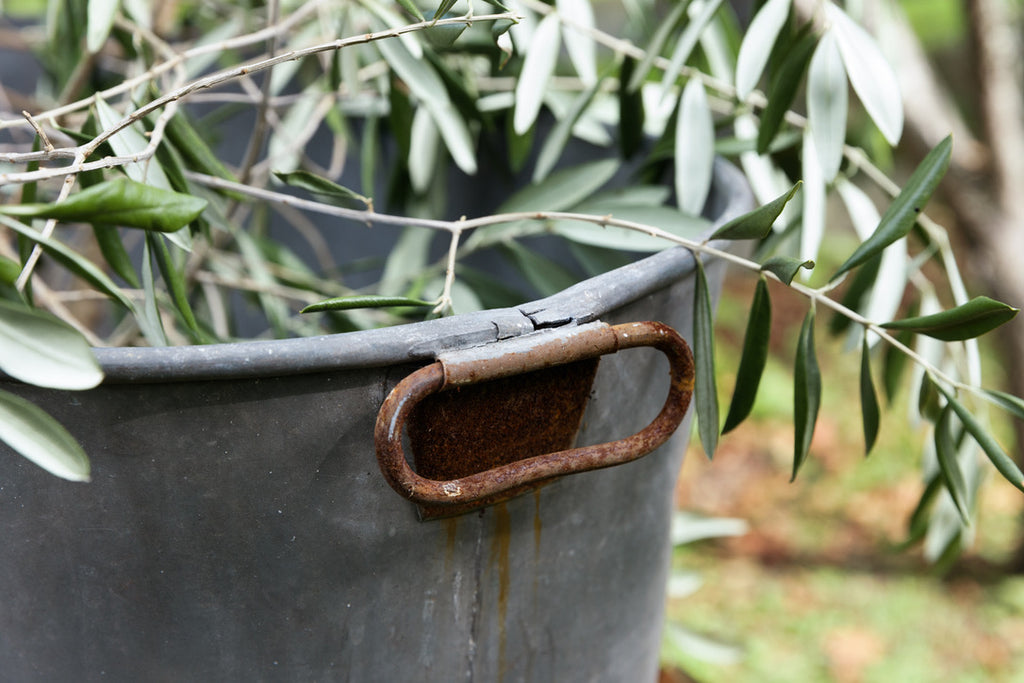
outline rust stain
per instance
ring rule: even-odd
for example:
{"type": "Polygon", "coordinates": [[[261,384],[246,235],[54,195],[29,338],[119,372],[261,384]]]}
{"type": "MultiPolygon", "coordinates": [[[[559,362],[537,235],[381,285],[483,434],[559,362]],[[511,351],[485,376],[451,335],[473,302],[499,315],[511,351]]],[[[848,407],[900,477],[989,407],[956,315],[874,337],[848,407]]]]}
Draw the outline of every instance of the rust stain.
{"type": "Polygon", "coordinates": [[[495,515],[495,530],[491,546],[491,564],[497,569],[498,579],[497,626],[498,624],[498,665],[499,681],[503,680],[507,665],[507,621],[510,579],[510,568],[509,564],[510,550],[510,515],[505,503],[499,503],[494,507],[495,515]]]}

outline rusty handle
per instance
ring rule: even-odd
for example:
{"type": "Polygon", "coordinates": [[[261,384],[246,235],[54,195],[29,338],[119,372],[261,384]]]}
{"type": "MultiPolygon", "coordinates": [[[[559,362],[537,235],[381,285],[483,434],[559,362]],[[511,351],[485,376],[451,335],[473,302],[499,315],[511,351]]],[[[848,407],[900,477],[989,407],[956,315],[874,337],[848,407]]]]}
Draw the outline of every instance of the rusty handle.
{"type": "Polygon", "coordinates": [[[694,361],[688,345],[672,328],[658,322],[638,322],[612,326],[602,323],[592,323],[557,334],[544,333],[441,356],[438,361],[411,374],[399,383],[386,398],[379,412],[375,428],[375,439],[378,462],[389,485],[403,496],[421,505],[452,505],[476,502],[555,477],[613,466],[637,459],[657,448],[669,438],[684,418],[694,387],[694,361]],[[466,385],[594,357],[641,346],[651,346],[663,352],[669,360],[671,381],[667,398],[658,416],[646,427],[632,436],[616,441],[539,455],[475,474],[447,481],[438,481],[421,477],[408,465],[402,444],[403,427],[410,410],[422,399],[449,386],[466,385]]]}

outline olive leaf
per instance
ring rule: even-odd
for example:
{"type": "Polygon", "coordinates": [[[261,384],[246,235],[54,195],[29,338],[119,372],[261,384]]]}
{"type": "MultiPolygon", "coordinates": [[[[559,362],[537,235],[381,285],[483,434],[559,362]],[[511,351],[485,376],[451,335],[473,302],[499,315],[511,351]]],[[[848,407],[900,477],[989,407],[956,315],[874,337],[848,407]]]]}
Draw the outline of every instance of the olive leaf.
{"type": "Polygon", "coordinates": [[[878,436],[880,413],[880,409],[872,377],[870,360],[871,348],[868,340],[868,336],[865,332],[862,343],[862,352],[860,376],[860,398],[863,429],[865,441],[865,455],[870,454],[878,436]]]}
{"type": "Polygon", "coordinates": [[[1024,492],[1024,474],[1008,455],[1004,451],[995,439],[952,393],[938,382],[933,382],[956,413],[966,430],[979,445],[992,463],[1004,478],[1017,488],[1024,492]]]}
{"type": "Polygon", "coordinates": [[[696,256],[696,279],[694,295],[694,338],[695,382],[694,397],[696,406],[699,436],[706,455],[711,460],[717,445],[719,430],[719,412],[715,372],[713,318],[709,288],[707,278],[702,260],[696,256]]]}
{"type": "Polygon", "coordinates": [[[58,422],[39,407],[25,399],[5,391],[0,391],[0,440],[6,443],[15,451],[56,476],[73,481],[90,481],[90,464],[87,456],[75,439],[58,422]]]}
{"type": "Polygon", "coordinates": [[[815,310],[813,306],[806,315],[801,328],[798,340],[794,373],[794,423],[795,429],[793,470],[791,480],[795,480],[798,471],[808,456],[816,424],[820,403],[822,386],[820,370],[816,359],[814,335],[815,310]]]}
{"type": "Polygon", "coordinates": [[[79,332],[50,314],[0,299],[0,370],[21,381],[43,387],[77,390],[92,388],[101,382],[104,375],[88,344],[79,332]]]}
{"type": "Polygon", "coordinates": [[[891,145],[896,145],[901,137],[903,122],[903,105],[897,77],[875,40],[834,3],[825,3],[826,16],[831,25],[831,32],[835,34],[844,65],[851,84],[871,118],[891,145]]]}
{"type": "Polygon", "coordinates": [[[791,0],[767,0],[752,20],[740,46],[736,64],[736,83],[737,97],[744,101],[756,86],[761,77],[773,48],[790,12],[791,0]]]}
{"type": "Polygon", "coordinates": [[[952,139],[950,135],[933,148],[915,170],[900,193],[889,206],[873,234],[861,244],[831,278],[833,282],[845,273],[868,260],[891,244],[908,234],[924,205],[933,193],[948,168],[951,154],[952,139]]]}
{"type": "Polygon", "coordinates": [[[941,412],[934,430],[935,449],[940,471],[947,488],[964,523],[969,523],[969,514],[967,506],[967,487],[957,457],[957,449],[953,433],[952,422],[953,407],[947,403],[941,412]]]}
{"type": "Polygon", "coordinates": [[[843,149],[847,127],[848,97],[847,79],[834,31],[826,31],[818,45],[810,62],[807,85],[807,101],[808,123],[820,166],[825,182],[832,182],[836,178],[843,156],[843,149]]]}
{"type": "Polygon", "coordinates": [[[699,14],[688,23],[675,46],[670,62],[663,74],[661,85],[664,99],[671,92],[672,86],[678,78],[704,30],[722,4],[723,0],[710,0],[702,6],[699,14]]]}
{"type": "Polygon", "coordinates": [[[559,31],[560,23],[557,14],[553,13],[542,19],[535,30],[530,49],[526,54],[515,91],[514,130],[518,135],[522,135],[533,126],[539,112],[548,83],[554,73],[561,44],[559,31]]]}
{"type": "Polygon", "coordinates": [[[1009,321],[1017,314],[1018,310],[1003,303],[983,296],[979,296],[955,308],[929,315],[897,320],[885,323],[881,326],[888,329],[906,330],[945,341],[961,341],[978,337],[1009,321]]]}
{"type": "Polygon", "coordinates": [[[743,215],[729,221],[720,227],[709,237],[708,241],[718,239],[738,240],[753,239],[761,239],[769,234],[775,221],[801,185],[799,180],[791,189],[767,203],[743,215]]]}
{"type": "Polygon", "coordinates": [[[681,0],[673,4],[670,12],[659,25],[645,49],[644,55],[637,67],[633,70],[625,87],[628,92],[637,93],[645,81],[655,61],[661,54],[666,42],[673,31],[685,16],[686,10],[689,4],[689,0],[681,0]]]}
{"type": "Polygon", "coordinates": [[[700,215],[710,190],[714,163],[714,123],[703,84],[697,79],[691,79],[684,88],[679,100],[675,142],[675,184],[677,204],[681,210],[696,215],[700,215]]]}
{"type": "Polygon", "coordinates": [[[639,90],[630,90],[627,86],[637,69],[637,63],[634,57],[625,56],[622,61],[619,74],[618,102],[619,106],[619,138],[622,155],[628,159],[639,150],[643,143],[644,137],[644,130],[645,112],[642,94],[639,90]]]}
{"type": "Polygon", "coordinates": [[[183,271],[173,262],[171,254],[164,241],[163,236],[156,233],[148,233],[146,236],[160,272],[168,289],[175,306],[190,330],[197,335],[201,332],[192,310],[188,297],[188,289],[183,271]]]}
{"type": "Polygon", "coordinates": [[[792,281],[801,269],[805,269],[810,270],[814,268],[816,262],[809,260],[803,260],[796,258],[785,256],[777,256],[769,259],[761,265],[761,270],[773,273],[781,281],[788,286],[792,281]]]}
{"type": "Polygon", "coordinates": [[[723,435],[737,426],[749,415],[754,403],[761,378],[767,361],[771,328],[771,304],[766,279],[762,276],[759,280],[755,290],[747,325],[732,399],[722,431],[723,435]]]}
{"type": "Polygon", "coordinates": [[[999,406],[1018,419],[1024,420],[1024,402],[1021,398],[1004,392],[993,390],[983,390],[982,395],[993,403],[999,406]]]}
{"type": "Polygon", "coordinates": [[[96,288],[122,304],[126,309],[134,311],[134,305],[129,297],[98,267],[82,255],[55,239],[47,237],[27,226],[3,215],[2,209],[7,207],[0,207],[0,223],[2,223],[30,241],[39,244],[49,255],[71,271],[77,274],[96,288]]]}
{"type": "Polygon", "coordinates": [[[335,297],[311,304],[301,309],[300,313],[306,313],[347,310],[366,308],[379,308],[405,306],[421,307],[426,306],[432,306],[437,303],[413,298],[396,296],[362,295],[352,295],[354,296],[335,297]]]}
{"type": "Polygon", "coordinates": [[[817,42],[817,36],[811,33],[804,33],[789,50],[778,71],[769,85],[768,102],[761,116],[757,139],[757,152],[762,155],[767,151],[795,97],[804,73],[808,66],[817,42]]]}
{"type": "Polygon", "coordinates": [[[137,228],[165,232],[177,231],[199,216],[208,204],[206,200],[193,196],[159,188],[122,177],[92,186],[69,196],[65,201],[58,203],[41,203],[0,206],[0,213],[19,217],[53,219],[69,222],[81,222],[137,228]]]}
{"type": "Polygon", "coordinates": [[[274,171],[274,175],[281,181],[290,186],[299,188],[324,197],[338,205],[356,209],[372,208],[372,200],[348,188],[313,173],[302,170],[287,172],[274,171]]]}
{"type": "Polygon", "coordinates": [[[573,127],[591,103],[602,85],[611,74],[611,70],[606,70],[602,75],[583,91],[575,97],[568,112],[560,118],[555,126],[547,136],[540,150],[532,179],[532,183],[541,183],[550,173],[554,168],[570,138],[573,127]]]}

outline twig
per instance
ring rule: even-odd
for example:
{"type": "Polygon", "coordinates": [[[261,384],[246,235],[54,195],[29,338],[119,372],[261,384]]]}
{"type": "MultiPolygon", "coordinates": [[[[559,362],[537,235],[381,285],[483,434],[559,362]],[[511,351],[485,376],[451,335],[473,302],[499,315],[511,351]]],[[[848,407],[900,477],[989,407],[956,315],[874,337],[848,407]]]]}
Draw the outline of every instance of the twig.
{"type": "Polygon", "coordinates": [[[29,112],[23,110],[22,113],[23,117],[28,121],[35,131],[43,145],[45,154],[50,154],[54,151],[54,147],[43,128],[32,116],[29,112]]]}
{"type": "MultiPolygon", "coordinates": [[[[299,60],[319,53],[343,49],[353,45],[364,44],[426,29],[435,25],[468,25],[476,21],[514,20],[518,18],[515,13],[507,12],[479,16],[471,18],[460,17],[440,20],[436,22],[425,21],[333,41],[287,52],[280,55],[224,70],[209,76],[194,80],[141,106],[114,125],[103,131],[87,144],[79,149],[79,156],[87,156],[104,142],[145,116],[182,99],[194,92],[215,87],[249,74],[262,72],[282,63],[299,60]]],[[[91,170],[121,165],[126,162],[112,163],[109,158],[86,164],[83,157],[70,166],[31,172],[0,174],[0,185],[30,182],[91,170]]],[[[141,157],[131,159],[137,162],[141,157]]]]}

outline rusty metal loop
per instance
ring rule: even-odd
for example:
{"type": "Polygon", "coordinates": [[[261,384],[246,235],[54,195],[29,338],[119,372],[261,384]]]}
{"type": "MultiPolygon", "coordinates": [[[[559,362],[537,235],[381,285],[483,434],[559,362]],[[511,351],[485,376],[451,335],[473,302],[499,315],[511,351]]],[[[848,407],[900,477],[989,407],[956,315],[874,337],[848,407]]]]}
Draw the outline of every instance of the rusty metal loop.
{"type": "Polygon", "coordinates": [[[636,322],[612,326],[602,323],[594,323],[565,331],[543,333],[478,348],[466,353],[456,352],[410,374],[391,391],[379,411],[375,429],[376,454],[383,474],[389,485],[401,495],[421,505],[459,505],[492,499],[496,496],[559,476],[609,467],[638,459],[664,443],[681,423],[689,406],[694,384],[694,361],[688,345],[672,328],[658,322],[636,322]],[[449,386],[466,385],[642,346],[654,347],[666,355],[670,366],[670,388],[661,411],[648,426],[631,436],[620,440],[539,455],[457,479],[438,481],[419,476],[407,462],[402,443],[403,429],[410,410],[422,399],[449,386]]]}

